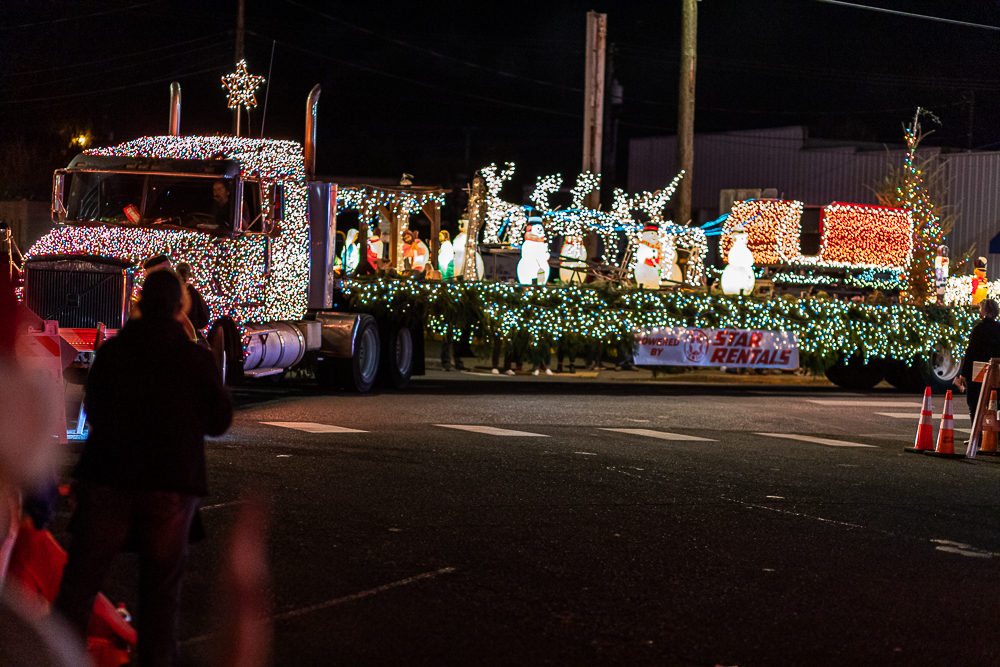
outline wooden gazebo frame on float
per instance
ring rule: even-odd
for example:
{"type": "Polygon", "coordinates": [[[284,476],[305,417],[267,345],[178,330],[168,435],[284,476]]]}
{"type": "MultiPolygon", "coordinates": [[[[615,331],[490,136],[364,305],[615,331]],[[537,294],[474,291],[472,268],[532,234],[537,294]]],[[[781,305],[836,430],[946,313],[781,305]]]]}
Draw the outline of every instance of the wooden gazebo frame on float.
{"type": "Polygon", "coordinates": [[[441,225],[441,206],[444,202],[444,197],[450,190],[437,186],[426,186],[400,185],[394,186],[360,184],[341,187],[338,193],[338,210],[358,210],[359,220],[359,268],[367,254],[367,243],[370,226],[377,225],[383,219],[388,221],[390,238],[388,260],[388,267],[400,272],[404,270],[402,243],[403,234],[409,227],[409,216],[423,214],[430,222],[431,231],[428,243],[430,253],[428,265],[436,269],[440,243],[439,236],[441,225]]]}

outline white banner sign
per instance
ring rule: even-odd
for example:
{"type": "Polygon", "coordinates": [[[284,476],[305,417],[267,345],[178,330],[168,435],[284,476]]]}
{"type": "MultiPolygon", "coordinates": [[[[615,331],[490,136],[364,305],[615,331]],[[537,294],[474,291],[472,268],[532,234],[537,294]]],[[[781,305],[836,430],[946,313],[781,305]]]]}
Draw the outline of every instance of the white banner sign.
{"type": "Polygon", "coordinates": [[[705,329],[674,327],[641,330],[636,335],[637,349],[635,353],[635,365],[718,366],[746,368],[796,369],[799,364],[796,332],[786,332],[732,329],[705,329]]]}

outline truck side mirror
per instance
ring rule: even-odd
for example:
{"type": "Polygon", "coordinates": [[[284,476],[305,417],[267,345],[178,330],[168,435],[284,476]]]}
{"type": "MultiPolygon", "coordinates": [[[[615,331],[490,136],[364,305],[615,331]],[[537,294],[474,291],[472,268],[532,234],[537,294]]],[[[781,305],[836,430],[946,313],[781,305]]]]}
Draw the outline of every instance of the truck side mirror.
{"type": "Polygon", "coordinates": [[[53,182],[51,208],[52,222],[59,224],[65,224],[67,216],[67,211],[64,203],[66,172],[65,170],[55,170],[53,178],[53,182]]]}

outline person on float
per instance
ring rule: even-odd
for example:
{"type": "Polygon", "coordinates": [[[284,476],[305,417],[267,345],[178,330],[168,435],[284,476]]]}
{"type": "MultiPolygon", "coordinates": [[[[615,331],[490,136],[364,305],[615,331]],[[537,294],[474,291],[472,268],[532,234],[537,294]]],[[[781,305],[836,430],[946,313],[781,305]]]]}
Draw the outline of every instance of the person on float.
{"type": "Polygon", "coordinates": [[[367,256],[369,264],[375,269],[378,269],[378,261],[383,257],[383,242],[381,238],[381,229],[378,227],[372,227],[367,243],[367,256]]]}
{"type": "Polygon", "coordinates": [[[974,274],[972,282],[972,305],[977,305],[985,299],[988,295],[988,288],[989,284],[986,278],[987,259],[984,257],[980,257],[975,261],[974,274]]]}
{"type": "Polygon", "coordinates": [[[439,244],[438,265],[442,275],[442,280],[450,280],[454,274],[454,266],[455,250],[450,238],[450,233],[446,230],[439,231],[439,244]]]}
{"type": "Polygon", "coordinates": [[[426,244],[419,239],[419,231],[415,229],[409,230],[412,235],[411,249],[413,260],[413,270],[417,272],[424,272],[429,261],[430,253],[426,244]]]}
{"type": "Polygon", "coordinates": [[[346,235],[346,240],[342,255],[342,264],[345,274],[349,275],[354,273],[358,266],[360,258],[360,249],[357,241],[358,237],[358,230],[354,229],[349,229],[346,235]]]}
{"type": "Polygon", "coordinates": [[[996,321],[1000,312],[1000,305],[992,298],[985,298],[978,303],[981,320],[971,329],[960,375],[953,381],[956,387],[967,394],[967,403],[971,417],[974,421],[983,383],[973,381],[973,362],[989,362],[992,358],[1000,357],[1000,324],[996,321]]]}

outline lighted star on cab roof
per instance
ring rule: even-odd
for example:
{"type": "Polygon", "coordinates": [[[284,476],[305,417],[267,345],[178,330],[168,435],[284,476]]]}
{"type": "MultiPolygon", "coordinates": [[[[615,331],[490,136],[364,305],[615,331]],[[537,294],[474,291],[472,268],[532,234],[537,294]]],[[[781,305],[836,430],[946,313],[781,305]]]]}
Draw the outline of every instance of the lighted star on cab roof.
{"type": "Polygon", "coordinates": [[[241,103],[249,109],[258,106],[254,94],[257,87],[265,81],[264,76],[252,75],[248,74],[245,59],[238,62],[235,72],[221,78],[224,85],[228,90],[228,107],[235,110],[241,103]]]}

